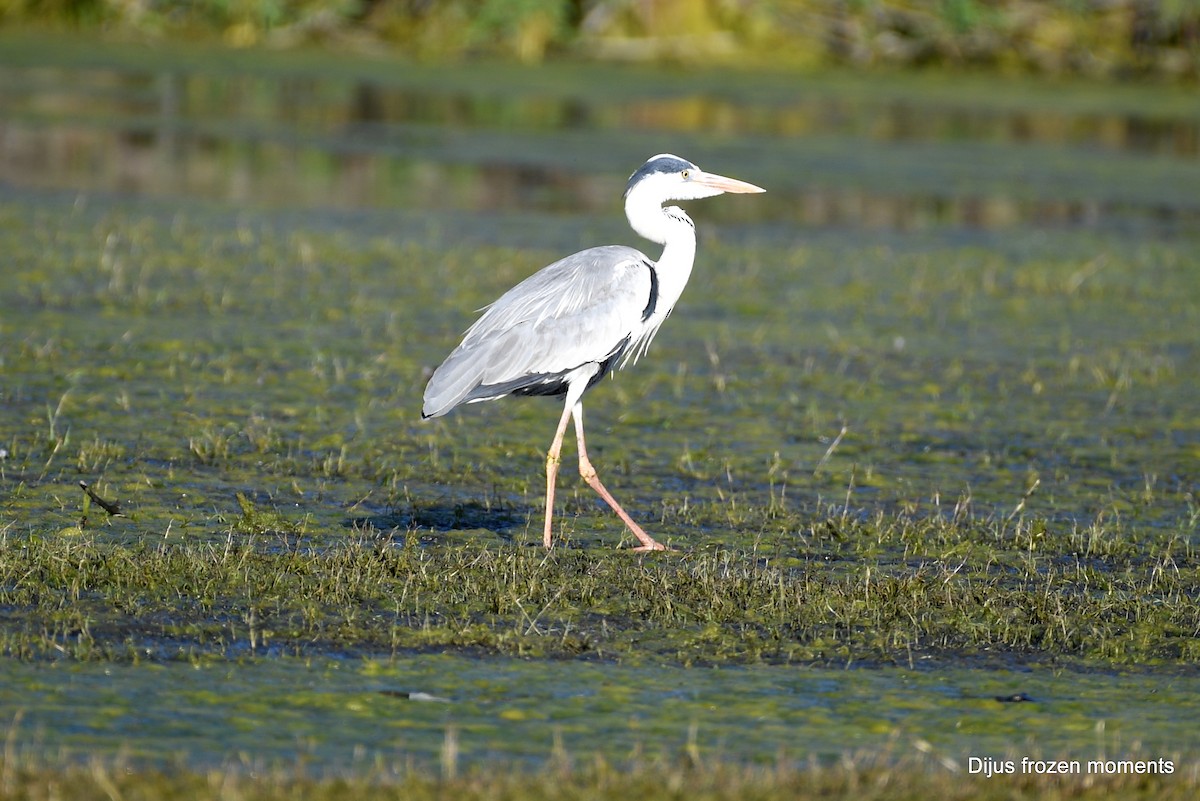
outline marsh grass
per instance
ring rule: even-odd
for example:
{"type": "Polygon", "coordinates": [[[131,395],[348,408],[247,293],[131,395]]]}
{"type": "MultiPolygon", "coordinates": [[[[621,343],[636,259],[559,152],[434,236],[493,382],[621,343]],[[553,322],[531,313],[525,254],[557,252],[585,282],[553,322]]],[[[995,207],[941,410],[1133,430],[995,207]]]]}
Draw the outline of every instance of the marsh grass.
{"type": "Polygon", "coordinates": [[[339,230],[302,231],[269,216],[73,208],[58,217],[48,202],[0,207],[0,233],[15,255],[5,294],[5,440],[0,602],[9,611],[3,650],[20,658],[184,658],[266,651],[376,654],[446,647],[501,654],[683,662],[910,662],[925,658],[1072,660],[1101,665],[1193,664],[1198,655],[1195,469],[1195,396],[1182,362],[1195,347],[1196,293],[1187,248],[1065,235],[1035,251],[999,248],[707,244],[710,269],[639,374],[606,384],[591,421],[605,477],[678,551],[654,560],[608,551],[622,535],[585,487],[566,485],[555,552],[528,547],[552,408],[535,402],[474,410],[424,426],[415,421],[423,378],[469,318],[449,311],[481,307],[544,256],[505,248],[425,244],[339,230]],[[122,506],[120,519],[81,509],[80,477],[122,506]]]}
{"type": "Polygon", "coordinates": [[[686,748],[676,758],[640,759],[625,765],[560,750],[542,771],[493,769],[460,771],[455,765],[453,747],[444,749],[440,770],[378,763],[349,776],[311,776],[303,766],[268,766],[236,763],[205,771],[141,769],[124,759],[62,764],[6,753],[0,760],[0,797],[47,801],[57,798],[223,799],[233,797],[249,800],[294,799],[318,801],[367,796],[380,799],[433,799],[494,800],[671,798],[805,801],[809,799],[963,799],[1105,799],[1114,797],[1160,801],[1192,799],[1198,785],[1196,763],[1179,763],[1173,776],[1122,775],[1064,777],[1040,775],[993,778],[963,775],[959,766],[942,764],[924,754],[847,754],[837,764],[795,763],[780,758],[775,765],[744,765],[702,760],[686,748]]]}
{"type": "Polygon", "coordinates": [[[3,651],[20,659],[70,655],[80,659],[200,658],[270,650],[282,653],[372,655],[445,647],[521,656],[667,661],[685,664],[806,663],[904,663],[940,657],[1063,661],[1106,665],[1192,664],[1197,658],[1198,572],[1194,547],[1169,536],[1153,538],[1133,554],[1123,539],[1088,530],[1054,536],[1041,521],[947,521],[882,517],[865,522],[830,517],[799,534],[807,546],[795,552],[765,538],[748,552],[715,547],[650,559],[569,546],[546,553],[535,547],[421,544],[421,534],[365,534],[315,548],[302,537],[303,525],[241,499],[243,510],[222,542],[124,542],[88,535],[21,538],[5,534],[0,561],[0,604],[22,613],[5,628],[3,651]]]}

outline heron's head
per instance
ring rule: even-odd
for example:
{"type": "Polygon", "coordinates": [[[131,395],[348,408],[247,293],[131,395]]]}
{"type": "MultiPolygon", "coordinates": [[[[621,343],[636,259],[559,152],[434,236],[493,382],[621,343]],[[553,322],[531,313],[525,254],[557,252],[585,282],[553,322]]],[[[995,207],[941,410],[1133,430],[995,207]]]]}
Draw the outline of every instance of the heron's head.
{"type": "Polygon", "coordinates": [[[624,196],[628,200],[634,193],[647,199],[654,197],[659,204],[668,200],[688,200],[714,196],[726,193],[755,193],[766,191],[753,184],[703,171],[693,163],[672,154],[660,154],[651,158],[633,173],[628,181],[624,196]]]}

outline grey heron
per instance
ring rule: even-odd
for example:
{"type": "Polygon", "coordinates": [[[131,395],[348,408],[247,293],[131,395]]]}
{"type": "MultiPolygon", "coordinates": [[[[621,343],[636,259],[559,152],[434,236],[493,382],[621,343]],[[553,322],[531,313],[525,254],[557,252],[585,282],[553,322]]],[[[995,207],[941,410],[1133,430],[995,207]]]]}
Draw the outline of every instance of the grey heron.
{"type": "Polygon", "coordinates": [[[424,391],[423,418],[442,416],[461,404],[492,400],[511,395],[564,397],[564,408],[546,459],[546,503],[543,545],[550,548],[553,505],[562,442],[569,420],[574,419],[581,477],[607,502],[641,543],[634,551],[664,550],[630,517],[601,482],[587,455],[584,432],[582,396],[604,376],[642,356],[682,293],[692,271],[696,248],[695,224],[681,208],[663,205],[666,201],[699,199],[727,193],[763,193],[757,185],[705,172],[691,162],[669,153],[651,157],[630,176],[623,196],[628,224],[641,236],[664,247],[657,262],[632,247],[613,245],[588,248],[547,266],[513,287],[488,307],[464,335],[461,343],[433,373],[424,391]]]}

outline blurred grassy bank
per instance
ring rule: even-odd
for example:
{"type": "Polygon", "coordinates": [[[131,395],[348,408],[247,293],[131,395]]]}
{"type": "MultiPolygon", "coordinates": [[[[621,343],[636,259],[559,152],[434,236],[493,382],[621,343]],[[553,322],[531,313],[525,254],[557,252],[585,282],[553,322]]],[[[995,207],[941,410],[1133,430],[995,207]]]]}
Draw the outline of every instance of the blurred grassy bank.
{"type": "Polygon", "coordinates": [[[359,50],[386,50],[429,61],[481,56],[514,58],[527,63],[565,56],[627,61],[740,63],[800,68],[851,66],[866,68],[966,68],[1018,73],[1152,78],[1192,81],[1200,77],[1200,3],[1190,0],[777,0],[773,2],[730,2],[726,0],[454,0],[435,3],[422,0],[202,0],[182,4],[160,0],[3,0],[0,4],[0,25],[9,28],[72,28],[121,38],[219,40],[234,46],[322,44],[359,50]]]}
{"type": "Polygon", "coordinates": [[[317,801],[355,797],[417,801],[452,798],[461,801],[479,801],[657,798],[717,801],[721,799],[804,800],[946,799],[1108,799],[1171,801],[1193,798],[1197,783],[1194,764],[1175,767],[1183,777],[1130,774],[1064,777],[1045,775],[995,778],[913,764],[880,767],[860,755],[848,755],[839,766],[798,770],[782,766],[737,766],[705,764],[686,752],[677,762],[654,761],[625,768],[562,753],[556,763],[540,773],[498,770],[455,775],[450,747],[442,760],[442,776],[410,770],[399,776],[379,765],[369,777],[306,777],[303,766],[288,768],[235,765],[199,772],[136,770],[123,761],[109,764],[97,759],[85,765],[47,765],[0,757],[0,797],[36,800],[65,798],[222,799],[317,801]]]}

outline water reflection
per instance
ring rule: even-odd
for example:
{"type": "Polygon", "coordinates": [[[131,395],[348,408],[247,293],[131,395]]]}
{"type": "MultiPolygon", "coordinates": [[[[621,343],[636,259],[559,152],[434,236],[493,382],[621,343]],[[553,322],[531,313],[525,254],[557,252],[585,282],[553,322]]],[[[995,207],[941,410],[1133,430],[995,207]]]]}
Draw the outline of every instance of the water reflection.
{"type": "MultiPolygon", "coordinates": [[[[765,169],[778,170],[788,153],[804,151],[806,141],[841,144],[840,158],[852,162],[859,146],[878,149],[904,142],[1038,144],[1157,155],[1193,164],[1200,152],[1200,127],[1194,119],[1152,120],[1137,117],[1043,111],[983,112],[903,101],[874,106],[800,95],[790,103],[753,105],[718,96],[564,98],[512,91],[484,94],[387,87],[370,82],[334,81],[308,75],[265,77],[192,73],[9,68],[0,70],[0,95],[7,110],[0,124],[0,164],[5,182],[14,186],[213,199],[223,202],[437,210],[535,210],[612,211],[625,177],[612,171],[614,159],[587,153],[595,137],[575,143],[575,153],[560,153],[569,132],[598,132],[614,143],[628,142],[630,164],[647,154],[635,142],[683,142],[701,152],[743,140],[767,144],[759,154],[765,169]]],[[[745,221],[793,222],[809,226],[862,226],[907,230],[939,225],[1003,228],[1024,224],[1093,226],[1128,217],[1170,222],[1200,220],[1195,206],[1137,202],[1080,192],[1030,196],[1016,179],[1008,187],[991,180],[981,192],[969,181],[916,183],[856,167],[830,171],[806,183],[773,182],[769,203],[712,213],[759,214],[745,221]]],[[[815,172],[788,166],[781,174],[815,172]]]]}

